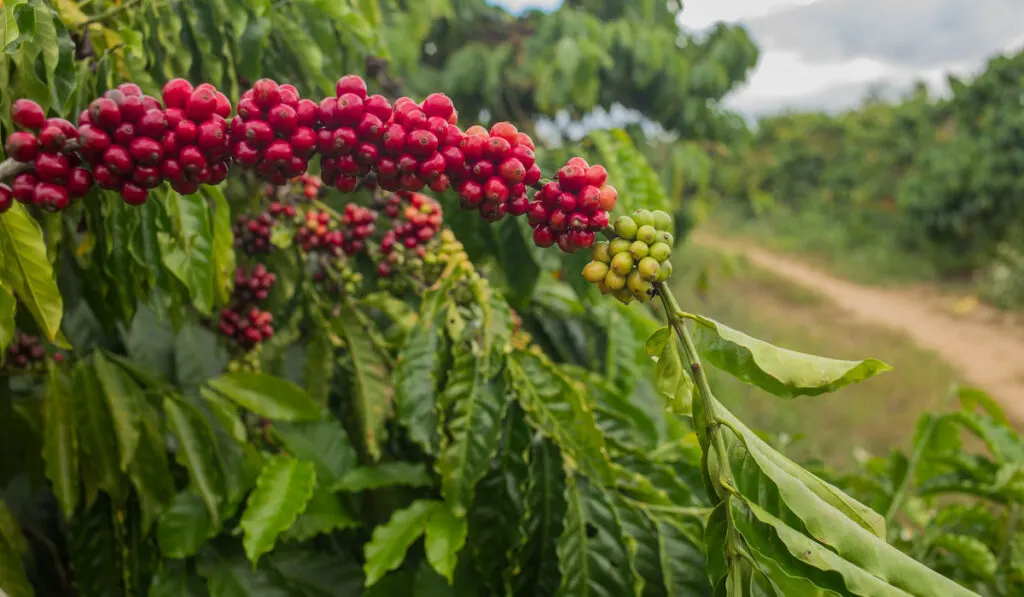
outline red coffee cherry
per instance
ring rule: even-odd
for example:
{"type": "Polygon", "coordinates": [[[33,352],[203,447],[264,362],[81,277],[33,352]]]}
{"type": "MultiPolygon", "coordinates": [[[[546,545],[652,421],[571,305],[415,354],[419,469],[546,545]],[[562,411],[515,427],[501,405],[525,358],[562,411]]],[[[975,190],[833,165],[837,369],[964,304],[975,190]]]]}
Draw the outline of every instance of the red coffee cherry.
{"type": "Polygon", "coordinates": [[[39,104],[31,100],[25,99],[18,99],[13,102],[11,109],[11,114],[14,124],[20,127],[34,130],[38,130],[42,127],[45,120],[45,113],[39,104]]]}
{"type": "Polygon", "coordinates": [[[36,136],[31,133],[23,131],[11,132],[5,143],[5,153],[11,158],[20,162],[30,162],[34,160],[40,148],[40,143],[36,136]]]}

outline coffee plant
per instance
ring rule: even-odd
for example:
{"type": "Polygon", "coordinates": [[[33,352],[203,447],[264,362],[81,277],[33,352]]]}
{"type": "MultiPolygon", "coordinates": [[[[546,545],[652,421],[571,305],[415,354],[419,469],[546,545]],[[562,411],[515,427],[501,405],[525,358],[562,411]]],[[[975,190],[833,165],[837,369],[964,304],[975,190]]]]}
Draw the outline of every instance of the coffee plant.
{"type": "MultiPolygon", "coordinates": [[[[706,362],[783,399],[826,394],[889,369],[878,360],[838,361],[781,349],[681,308],[668,285],[678,233],[658,175],[625,135],[597,133],[588,140],[589,159],[543,148],[512,122],[466,125],[480,105],[431,89],[413,99],[388,91],[396,83],[375,58],[364,65],[376,74],[324,81],[324,71],[346,72],[352,57],[390,49],[398,73],[410,67],[399,43],[378,39],[378,30],[422,44],[436,25],[435,56],[446,57],[452,17],[428,1],[420,14],[399,4],[299,2],[22,2],[6,3],[1,122],[6,159],[0,165],[0,337],[4,349],[0,406],[0,591],[12,597],[39,595],[758,595],[1010,595],[1019,586],[1014,433],[967,411],[934,422],[888,502],[825,470],[817,476],[776,451],[717,401],[704,370],[706,362]],[[959,486],[1006,504],[988,511],[990,527],[958,527],[953,512],[936,512],[921,543],[887,529],[919,518],[931,482],[926,475],[967,475],[959,486]],[[968,460],[947,435],[957,424],[987,438],[992,455],[968,460]]],[[[580,19],[589,27],[616,27],[615,53],[627,51],[627,31],[667,8],[650,2],[646,12],[571,1],[553,16],[499,21],[544,29],[541,39],[580,19]]],[[[700,62],[703,49],[728,47],[721,28],[707,40],[660,60],[704,64],[709,101],[741,77],[744,61],[700,62]]],[[[593,72],[593,56],[577,62],[579,81],[610,81],[616,69],[593,72]]],[[[553,106],[549,78],[536,81],[536,107],[553,106]]],[[[633,96],[672,91],[655,76],[633,96]]],[[[410,89],[433,78],[429,65],[410,89]]],[[[467,1],[457,11],[492,9],[467,1]]],[[[666,112],[665,125],[687,128],[666,112]]]]}

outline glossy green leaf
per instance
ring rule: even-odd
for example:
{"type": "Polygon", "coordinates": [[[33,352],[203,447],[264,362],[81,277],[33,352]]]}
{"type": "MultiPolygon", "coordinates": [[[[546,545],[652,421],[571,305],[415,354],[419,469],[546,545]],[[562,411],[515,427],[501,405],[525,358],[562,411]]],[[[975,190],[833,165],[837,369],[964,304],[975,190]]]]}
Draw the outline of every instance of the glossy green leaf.
{"type": "Polygon", "coordinates": [[[139,426],[140,436],[135,455],[129,466],[128,473],[136,493],[141,511],[141,526],[146,532],[157,519],[175,493],[174,483],[167,458],[165,436],[158,413],[149,403],[142,401],[139,405],[140,422],[139,426]]]}
{"type": "Polygon", "coordinates": [[[367,334],[367,329],[360,321],[351,305],[344,304],[338,317],[333,320],[334,329],[338,335],[345,339],[354,370],[353,383],[354,398],[360,422],[361,439],[367,452],[375,461],[381,457],[381,444],[384,438],[385,424],[391,413],[392,390],[389,373],[385,361],[377,351],[367,334]]]}
{"type": "Polygon", "coordinates": [[[221,509],[226,497],[224,475],[216,458],[215,450],[216,442],[212,428],[201,412],[191,403],[181,397],[165,397],[163,403],[167,424],[177,441],[175,456],[178,463],[188,470],[191,484],[201,497],[206,506],[213,526],[218,528],[221,524],[221,509]]]}
{"type": "Polygon", "coordinates": [[[215,535],[219,529],[219,525],[215,525],[211,519],[209,510],[201,496],[193,489],[176,494],[169,506],[160,516],[157,522],[156,537],[161,552],[165,558],[180,559],[195,555],[206,540],[215,535]]]}
{"type": "Polygon", "coordinates": [[[78,442],[75,425],[73,398],[70,380],[67,375],[55,368],[48,371],[44,402],[45,410],[44,416],[45,426],[43,451],[46,467],[46,476],[50,481],[65,518],[71,518],[79,502],[81,492],[78,453],[78,442]]]}
{"type": "Polygon", "coordinates": [[[343,505],[341,500],[329,490],[317,487],[306,506],[305,510],[285,532],[284,537],[290,540],[306,541],[318,535],[361,526],[361,522],[343,505]]]}
{"type": "Polygon", "coordinates": [[[124,486],[119,468],[118,443],[113,420],[101,385],[96,370],[85,361],[80,361],[75,366],[73,377],[73,406],[75,410],[75,425],[81,449],[83,474],[87,474],[93,477],[98,486],[116,499],[122,495],[124,486]]]}
{"type": "Polygon", "coordinates": [[[482,336],[480,340],[479,357],[484,361],[484,374],[490,376],[496,374],[500,369],[504,361],[504,354],[510,350],[509,345],[512,333],[512,323],[509,306],[501,295],[482,278],[473,281],[472,288],[474,298],[482,316],[482,336]]]}
{"type": "Polygon", "coordinates": [[[408,548],[425,533],[429,522],[436,511],[443,506],[442,502],[427,500],[417,500],[405,508],[395,511],[387,522],[377,526],[374,530],[371,539],[364,545],[365,559],[364,572],[366,576],[366,587],[373,586],[387,573],[398,568],[404,562],[408,548]]]}
{"type": "Polygon", "coordinates": [[[933,540],[932,545],[956,557],[970,574],[983,579],[993,579],[999,566],[996,556],[986,544],[972,536],[955,534],[941,534],[933,540]]]}
{"type": "Polygon", "coordinates": [[[261,555],[272,549],[279,535],[291,526],[299,515],[304,511],[313,493],[316,482],[316,469],[313,464],[285,456],[275,456],[266,462],[257,480],[256,487],[250,495],[239,525],[243,532],[243,544],[247,558],[255,564],[261,555]]]}
{"type": "Polygon", "coordinates": [[[296,458],[314,463],[316,467],[319,483],[329,487],[335,484],[346,475],[355,471],[358,464],[358,456],[346,432],[336,420],[321,420],[295,423],[278,423],[273,426],[273,432],[280,440],[287,451],[296,458]]]}
{"type": "Polygon", "coordinates": [[[193,304],[201,313],[211,314],[216,291],[214,273],[215,263],[213,233],[209,219],[209,208],[201,194],[181,195],[171,190],[166,194],[165,208],[173,227],[173,234],[158,234],[163,265],[188,288],[193,304]]]}
{"type": "Polygon", "coordinates": [[[427,454],[434,454],[438,451],[437,418],[436,407],[442,363],[442,348],[444,344],[444,308],[450,289],[449,284],[442,284],[438,288],[427,291],[423,298],[418,319],[408,332],[405,342],[398,356],[394,373],[396,418],[407,429],[410,439],[418,444],[427,454]]]}
{"type": "Polygon", "coordinates": [[[428,487],[434,484],[434,480],[423,463],[398,462],[380,463],[374,466],[366,467],[360,467],[349,470],[333,485],[333,490],[354,493],[369,490],[400,486],[411,487],[428,487]]]}
{"type": "Polygon", "coordinates": [[[272,420],[281,421],[298,421],[319,419],[321,412],[320,406],[301,388],[295,384],[284,379],[263,373],[247,372],[234,372],[225,374],[208,382],[209,386],[225,397],[249,411],[272,420]]]}
{"type": "Polygon", "coordinates": [[[16,331],[15,317],[17,306],[17,301],[9,287],[0,280],[0,350],[4,350],[0,355],[0,359],[6,357],[6,349],[13,339],[16,331]]]}
{"type": "Polygon", "coordinates": [[[12,544],[0,537],[0,592],[8,597],[34,597],[35,591],[26,574],[22,560],[22,554],[18,553],[12,544]]]}
{"type": "Polygon", "coordinates": [[[234,282],[235,259],[234,240],[232,226],[233,222],[230,207],[221,188],[214,186],[205,186],[203,190],[204,194],[211,199],[213,205],[211,226],[212,234],[212,265],[216,304],[225,304],[229,301],[234,282]]]}
{"type": "Polygon", "coordinates": [[[133,460],[140,440],[140,402],[144,400],[141,390],[132,378],[127,376],[121,368],[113,364],[98,351],[94,357],[95,372],[106,401],[112,419],[120,453],[120,469],[126,471],[133,460]]]}
{"type": "Polygon", "coordinates": [[[799,396],[814,396],[834,391],[847,385],[863,381],[880,373],[891,370],[888,365],[875,359],[856,361],[838,360],[815,356],[780,348],[749,336],[708,318],[697,316],[697,340],[702,354],[710,363],[743,381],[757,386],[779,397],[792,398],[799,396]]]}
{"type": "Polygon", "coordinates": [[[466,518],[457,516],[447,505],[436,508],[428,523],[425,533],[425,548],[427,559],[433,568],[451,584],[453,579],[459,553],[465,544],[468,532],[468,524],[466,518]]]}
{"type": "Polygon", "coordinates": [[[271,571],[256,567],[240,555],[225,555],[211,549],[204,549],[197,559],[197,569],[199,574],[205,578],[210,597],[295,597],[293,593],[271,571]]]}
{"type": "Polygon", "coordinates": [[[441,491],[457,517],[464,516],[473,498],[474,487],[486,472],[498,445],[506,403],[502,377],[488,378],[486,362],[467,342],[456,345],[454,359],[442,400],[446,404],[452,405],[452,413],[447,423],[450,438],[442,439],[442,452],[435,466],[441,478],[441,491]]]}
{"type": "Polygon", "coordinates": [[[559,538],[562,534],[564,518],[567,506],[566,499],[565,475],[558,448],[548,439],[531,445],[528,463],[528,472],[524,489],[524,511],[518,535],[520,542],[510,555],[509,583],[511,594],[517,597],[532,597],[536,595],[555,595],[561,581],[558,553],[559,538]]]}
{"type": "Polygon", "coordinates": [[[47,256],[46,247],[40,227],[20,203],[16,202],[0,219],[0,261],[4,281],[8,283],[21,302],[31,313],[46,337],[52,341],[58,340],[63,312],[63,301],[55,280],[53,269],[47,256]]]}
{"type": "Polygon", "coordinates": [[[628,396],[633,393],[637,376],[640,374],[637,355],[640,347],[636,332],[630,321],[623,315],[622,310],[618,306],[607,309],[607,335],[604,374],[615,386],[621,395],[628,396]]]}

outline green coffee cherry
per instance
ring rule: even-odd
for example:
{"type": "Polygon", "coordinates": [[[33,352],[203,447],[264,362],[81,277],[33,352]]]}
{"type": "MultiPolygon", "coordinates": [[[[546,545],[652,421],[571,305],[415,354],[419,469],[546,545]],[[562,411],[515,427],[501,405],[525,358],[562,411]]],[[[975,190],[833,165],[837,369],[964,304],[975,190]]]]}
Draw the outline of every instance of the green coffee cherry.
{"type": "Polygon", "coordinates": [[[605,241],[601,241],[594,244],[592,248],[592,260],[600,262],[609,263],[611,259],[611,254],[609,250],[609,242],[605,241]]]}
{"type": "Polygon", "coordinates": [[[618,254],[628,252],[630,248],[631,243],[629,240],[622,238],[613,239],[609,244],[609,252],[612,257],[618,254]]]}
{"type": "Polygon", "coordinates": [[[659,264],[660,266],[656,282],[665,282],[671,277],[672,273],[672,261],[666,260],[659,264]]]}
{"type": "Polygon", "coordinates": [[[636,240],[630,246],[629,252],[635,262],[649,255],[649,245],[642,241],[636,240]]]}
{"type": "Polygon", "coordinates": [[[626,284],[626,277],[618,274],[614,271],[609,271],[604,280],[605,285],[611,290],[614,291],[622,290],[626,284]]]}
{"type": "Polygon", "coordinates": [[[655,243],[657,232],[653,226],[645,225],[637,229],[636,239],[650,245],[655,243]]]}
{"type": "Polygon", "coordinates": [[[628,252],[616,254],[612,259],[611,264],[611,270],[621,276],[626,276],[633,270],[634,262],[632,255],[628,252]]]}
{"type": "Polygon", "coordinates": [[[656,235],[656,242],[667,244],[671,247],[674,243],[674,237],[671,232],[663,231],[658,231],[656,235]]]}
{"type": "Polygon", "coordinates": [[[671,255],[671,246],[667,244],[658,242],[654,244],[650,247],[649,256],[660,262],[667,260],[671,255]]]}
{"type": "Polygon", "coordinates": [[[637,270],[641,278],[646,281],[651,282],[656,281],[660,270],[660,265],[658,261],[651,257],[646,257],[637,262],[637,270]]]}
{"type": "Polygon", "coordinates": [[[638,227],[647,226],[654,226],[654,218],[652,213],[648,210],[640,208],[634,211],[632,215],[632,219],[638,227]]]}
{"type": "Polygon", "coordinates": [[[633,219],[628,216],[621,216],[616,221],[614,225],[615,232],[619,237],[630,240],[634,239],[638,228],[638,224],[633,219]]]}
{"type": "Polygon", "coordinates": [[[660,210],[656,210],[652,212],[654,220],[654,227],[658,230],[662,231],[673,232],[674,229],[671,215],[664,211],[660,210]]]}
{"type": "Polygon", "coordinates": [[[639,271],[633,271],[627,278],[627,287],[632,294],[639,300],[644,301],[649,297],[649,292],[653,289],[653,285],[641,277],[639,271]]]}
{"type": "Polygon", "coordinates": [[[601,281],[603,281],[609,270],[609,266],[605,263],[598,261],[592,261],[585,266],[583,270],[583,276],[588,282],[596,284],[601,281]]]}

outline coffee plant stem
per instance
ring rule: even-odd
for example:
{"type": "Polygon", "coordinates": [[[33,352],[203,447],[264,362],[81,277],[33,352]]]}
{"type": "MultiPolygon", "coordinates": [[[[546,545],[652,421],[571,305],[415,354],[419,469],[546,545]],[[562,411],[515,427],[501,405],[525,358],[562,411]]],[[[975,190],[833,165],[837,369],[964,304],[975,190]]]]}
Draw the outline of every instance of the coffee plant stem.
{"type": "Polygon", "coordinates": [[[8,158],[0,163],[0,182],[10,179],[19,174],[32,169],[32,164],[27,162],[21,162],[8,158]]]}

